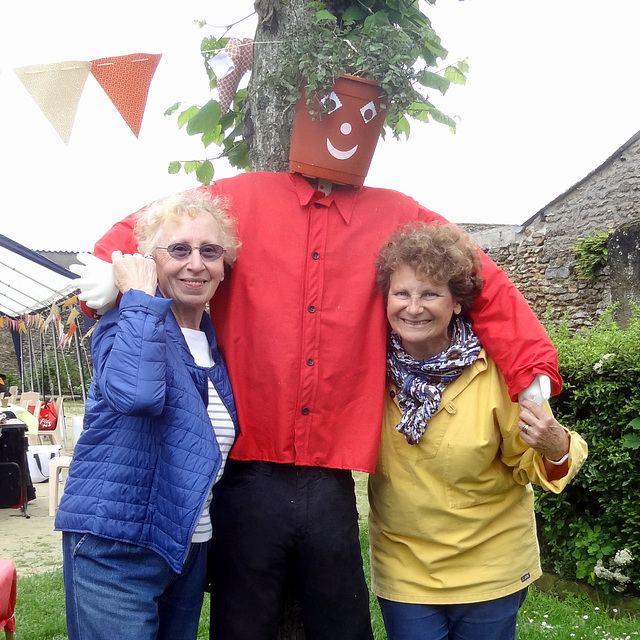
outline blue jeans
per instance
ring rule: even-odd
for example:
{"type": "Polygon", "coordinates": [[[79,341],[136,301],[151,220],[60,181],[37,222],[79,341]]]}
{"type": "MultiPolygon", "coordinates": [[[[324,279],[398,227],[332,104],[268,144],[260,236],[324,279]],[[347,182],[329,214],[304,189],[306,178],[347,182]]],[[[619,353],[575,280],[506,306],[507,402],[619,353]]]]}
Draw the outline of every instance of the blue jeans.
{"type": "Polygon", "coordinates": [[[493,600],[477,603],[446,605],[407,604],[378,598],[381,608],[389,640],[514,640],[518,610],[524,601],[527,593],[527,588],[511,595],[493,600]]]}
{"type": "Polygon", "coordinates": [[[163,558],[153,551],[139,546],[86,534],[63,532],[63,558],[67,624],[69,640],[140,640],[196,639],[204,592],[208,543],[192,544],[181,574],[175,573],[163,558]]]}

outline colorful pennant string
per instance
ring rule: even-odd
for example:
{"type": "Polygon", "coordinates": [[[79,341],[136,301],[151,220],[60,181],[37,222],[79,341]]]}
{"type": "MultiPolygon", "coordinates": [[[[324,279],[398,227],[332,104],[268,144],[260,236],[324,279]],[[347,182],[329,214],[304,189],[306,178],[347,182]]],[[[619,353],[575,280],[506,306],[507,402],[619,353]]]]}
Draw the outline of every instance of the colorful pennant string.
{"type": "Polygon", "coordinates": [[[128,55],[105,58],[85,62],[77,61],[35,65],[15,68],[15,73],[52,125],[65,144],[68,144],[87,76],[91,72],[104,90],[136,137],[139,135],[151,81],[162,54],[128,54],[128,55]]]}
{"type": "MultiPolygon", "coordinates": [[[[0,315],[0,328],[4,328],[26,334],[30,328],[34,328],[43,333],[54,322],[59,335],[58,346],[62,348],[68,345],[71,338],[79,327],[75,321],[81,313],[77,307],[72,308],[65,322],[63,322],[60,312],[60,307],[68,307],[77,303],[77,296],[74,295],[59,305],[55,303],[51,306],[47,318],[43,313],[31,314],[26,314],[19,318],[13,318],[9,316],[0,315]],[[68,326],[65,330],[65,324],[68,326]]],[[[89,336],[95,325],[91,329],[84,337],[85,339],[89,336]]]]}

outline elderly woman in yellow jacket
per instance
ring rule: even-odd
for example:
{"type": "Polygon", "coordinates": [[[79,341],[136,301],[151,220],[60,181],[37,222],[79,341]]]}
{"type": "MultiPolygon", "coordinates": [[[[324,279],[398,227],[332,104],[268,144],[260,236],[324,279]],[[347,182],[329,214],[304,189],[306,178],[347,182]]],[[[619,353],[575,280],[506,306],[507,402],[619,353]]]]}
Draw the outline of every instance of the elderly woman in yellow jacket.
{"type": "Polygon", "coordinates": [[[575,475],[587,456],[587,445],[578,434],[568,431],[553,418],[549,408],[524,400],[521,407],[512,402],[501,374],[478,340],[464,315],[482,286],[477,250],[457,228],[446,224],[414,226],[400,230],[383,246],[377,264],[378,281],[386,297],[388,318],[391,328],[387,365],[388,382],[381,444],[376,474],[369,481],[372,589],[379,599],[389,640],[507,640],[515,638],[517,612],[525,597],[528,586],[541,575],[531,482],[558,494],[575,475]]]}

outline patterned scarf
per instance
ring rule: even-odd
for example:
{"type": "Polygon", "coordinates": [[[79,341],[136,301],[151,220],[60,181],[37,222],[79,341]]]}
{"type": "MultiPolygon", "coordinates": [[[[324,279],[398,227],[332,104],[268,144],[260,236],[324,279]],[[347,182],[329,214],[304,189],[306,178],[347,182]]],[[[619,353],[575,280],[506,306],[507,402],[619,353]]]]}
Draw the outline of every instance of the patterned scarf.
{"type": "Polygon", "coordinates": [[[469,322],[457,317],[452,324],[453,335],[450,345],[446,351],[426,360],[415,360],[403,349],[400,337],[393,330],[391,333],[387,358],[387,376],[399,389],[397,397],[403,416],[396,430],[404,434],[408,444],[417,444],[426,430],[428,422],[438,408],[446,385],[459,377],[465,368],[476,360],[481,350],[481,345],[469,322]]]}

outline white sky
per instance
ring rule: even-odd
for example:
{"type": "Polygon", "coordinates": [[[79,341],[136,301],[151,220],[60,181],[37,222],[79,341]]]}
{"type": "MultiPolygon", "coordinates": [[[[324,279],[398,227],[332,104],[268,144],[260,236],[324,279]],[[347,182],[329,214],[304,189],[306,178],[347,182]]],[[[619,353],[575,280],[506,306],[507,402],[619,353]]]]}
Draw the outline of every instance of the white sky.
{"type": "MultiPolygon", "coordinates": [[[[194,176],[166,174],[169,161],[202,158],[205,154],[198,139],[178,130],[175,117],[164,117],[165,108],[178,101],[203,104],[210,98],[198,44],[211,30],[196,30],[192,21],[204,18],[212,25],[226,25],[251,13],[252,0],[181,0],[172,4],[146,0],[31,0],[27,2],[0,1],[0,181],[2,200],[0,232],[34,249],[85,250],[116,221],[154,199],[198,184],[194,176]],[[163,53],[152,83],[139,139],[135,138],[91,74],[87,80],[68,147],[63,142],[14,74],[13,67],[121,55],[131,53],[163,53]]],[[[450,55],[448,62],[468,57],[471,68],[467,87],[454,87],[438,105],[448,113],[462,118],[455,136],[442,125],[414,125],[409,142],[379,144],[366,185],[399,189],[455,222],[498,222],[520,224],[593,169],[640,129],[640,84],[638,79],[640,3],[630,0],[438,0],[438,5],[427,10],[450,55]]],[[[239,24],[230,35],[253,37],[254,20],[239,24]]],[[[233,175],[233,168],[216,165],[216,177],[233,175]]]]}

